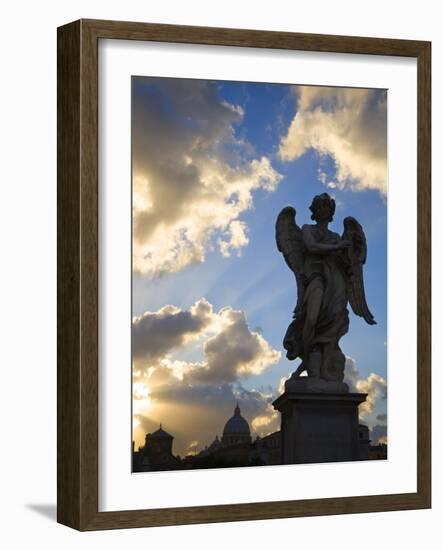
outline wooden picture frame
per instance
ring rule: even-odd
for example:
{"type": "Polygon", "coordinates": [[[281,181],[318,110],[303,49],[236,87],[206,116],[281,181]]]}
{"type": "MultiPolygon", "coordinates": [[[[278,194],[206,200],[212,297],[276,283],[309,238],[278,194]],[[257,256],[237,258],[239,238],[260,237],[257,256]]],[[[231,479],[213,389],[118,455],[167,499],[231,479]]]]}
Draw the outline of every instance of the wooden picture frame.
{"type": "Polygon", "coordinates": [[[431,435],[430,310],[431,288],[430,273],[431,83],[431,46],[429,42],[386,39],[199,27],[93,20],[80,20],[58,28],[58,358],[58,446],[57,473],[58,522],[82,531],[91,530],[294,517],[426,508],[431,507],[431,435]],[[417,493],[300,500],[128,511],[98,512],[98,160],[98,43],[99,39],[116,39],[292,50],[413,57],[417,59],[418,81],[418,141],[417,145],[418,171],[418,238],[417,257],[418,273],[417,366],[417,493]]]}

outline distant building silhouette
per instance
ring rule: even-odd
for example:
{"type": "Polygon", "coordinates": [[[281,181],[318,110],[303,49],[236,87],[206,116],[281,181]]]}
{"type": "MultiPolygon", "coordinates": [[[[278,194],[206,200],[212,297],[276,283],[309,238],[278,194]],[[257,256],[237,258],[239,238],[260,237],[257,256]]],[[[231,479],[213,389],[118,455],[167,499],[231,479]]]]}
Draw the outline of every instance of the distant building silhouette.
{"type": "Polygon", "coordinates": [[[387,445],[383,443],[379,443],[381,444],[370,446],[370,459],[373,460],[380,460],[387,459],[387,445]]]}
{"type": "Polygon", "coordinates": [[[184,468],[207,468],[277,464],[281,464],[280,437],[279,430],[263,438],[257,437],[253,442],[248,421],[243,417],[238,403],[237,402],[233,415],[225,424],[221,440],[216,436],[213,442],[199,453],[195,455],[185,457],[183,461],[184,468]]]}
{"type": "Polygon", "coordinates": [[[145,445],[136,452],[133,453],[133,471],[171,470],[179,468],[180,464],[180,459],[172,454],[173,436],[163,430],[160,423],[160,428],[155,432],[146,434],[145,439],[145,445]]]}
{"type": "Polygon", "coordinates": [[[249,424],[241,415],[241,413],[238,402],[234,410],[234,414],[226,423],[223,431],[223,435],[221,441],[221,446],[226,447],[238,444],[251,444],[251,438],[249,424]]]}
{"type": "MultiPolygon", "coordinates": [[[[269,465],[275,465],[282,464],[281,451],[281,434],[280,430],[271,433],[262,438],[258,436],[253,440],[248,422],[241,414],[239,404],[237,403],[232,417],[225,423],[221,439],[217,435],[210,445],[206,447],[197,454],[187,456],[182,459],[173,455],[173,436],[160,427],[156,432],[146,434],[145,444],[136,451],[133,447],[133,472],[172,470],[269,465]]],[[[370,446],[369,428],[363,424],[359,424],[359,438],[360,460],[379,459],[387,459],[387,445],[370,446]]]]}

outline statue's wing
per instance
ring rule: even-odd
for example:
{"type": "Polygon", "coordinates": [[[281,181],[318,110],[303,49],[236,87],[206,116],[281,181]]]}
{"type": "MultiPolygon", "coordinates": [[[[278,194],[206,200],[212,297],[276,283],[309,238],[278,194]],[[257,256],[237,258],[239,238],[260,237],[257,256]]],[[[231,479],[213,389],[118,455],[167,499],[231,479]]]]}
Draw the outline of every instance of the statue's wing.
{"type": "Polygon", "coordinates": [[[346,217],[344,220],[344,232],[341,239],[351,241],[351,247],[346,250],[349,271],[347,288],[348,288],[349,301],[353,311],[357,315],[364,318],[367,323],[371,325],[377,324],[373,316],[368,307],[366,300],[364,287],[363,270],[367,255],[367,244],[365,235],[362,227],[356,219],[352,217],[346,217]]]}
{"type": "Polygon", "coordinates": [[[298,312],[302,304],[305,282],[305,277],[303,272],[304,268],[304,244],[301,230],[295,221],[296,211],[293,207],[287,205],[279,214],[276,223],[276,241],[278,250],[282,253],[287,264],[294,273],[296,277],[297,285],[297,302],[295,310],[295,317],[298,312]]]}

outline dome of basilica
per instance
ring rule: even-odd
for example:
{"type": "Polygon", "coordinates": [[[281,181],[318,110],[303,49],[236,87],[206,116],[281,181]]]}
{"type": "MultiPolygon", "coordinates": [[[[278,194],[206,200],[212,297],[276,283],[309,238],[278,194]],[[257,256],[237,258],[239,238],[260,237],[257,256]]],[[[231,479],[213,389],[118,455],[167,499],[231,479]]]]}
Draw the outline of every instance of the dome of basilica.
{"type": "Polygon", "coordinates": [[[223,436],[229,436],[233,435],[238,436],[245,436],[250,437],[250,428],[248,422],[241,416],[241,412],[239,407],[237,403],[234,411],[234,415],[226,422],[223,432],[223,436]]]}

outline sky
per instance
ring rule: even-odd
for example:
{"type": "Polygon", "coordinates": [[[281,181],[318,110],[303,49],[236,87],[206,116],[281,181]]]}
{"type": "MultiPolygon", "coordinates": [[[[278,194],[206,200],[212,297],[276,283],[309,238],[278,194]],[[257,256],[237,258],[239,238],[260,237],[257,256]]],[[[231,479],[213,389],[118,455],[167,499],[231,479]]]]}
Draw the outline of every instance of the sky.
{"type": "Polygon", "coordinates": [[[309,207],[314,196],[326,191],[336,199],[336,211],[330,229],[342,234],[344,217],[351,215],[361,223],[367,237],[368,253],[364,273],[367,302],[378,324],[370,326],[350,311],[350,331],[339,342],[346,357],[346,380],[352,390],[368,393],[367,401],[360,408],[360,420],[369,426],[373,443],[387,442],[387,90],[139,77],[132,78],[133,289],[132,358],[133,386],[133,436],[136,448],[143,444],[145,435],[161,426],[174,436],[174,453],[181,456],[200,451],[220,435],[237,402],[254,435],[263,436],[280,428],[280,417],[270,404],[283,390],[283,384],[301,361],[287,361],[282,341],[296,303],[296,282],[275,244],[275,221],[282,208],[290,204],[297,209],[297,224],[311,223],[309,207]]]}

